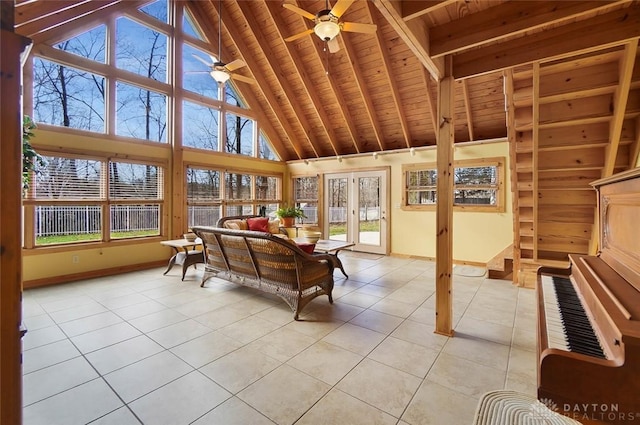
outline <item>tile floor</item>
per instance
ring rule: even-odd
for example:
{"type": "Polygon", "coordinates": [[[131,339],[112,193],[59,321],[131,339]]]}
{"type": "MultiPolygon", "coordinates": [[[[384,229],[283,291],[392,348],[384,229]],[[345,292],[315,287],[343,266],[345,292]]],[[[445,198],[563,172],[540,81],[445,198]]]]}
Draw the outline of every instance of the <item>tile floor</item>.
{"type": "Polygon", "coordinates": [[[513,287],[510,282],[471,276],[479,269],[461,266],[454,269],[454,338],[434,334],[434,262],[344,252],[340,253],[350,277],[347,281],[337,270],[333,306],[322,296],[303,309],[300,322],[294,322],[289,307],[277,298],[221,280],[210,280],[206,289],[198,287],[202,270],[190,269],[182,283],[178,266],[164,277],[161,268],[24,291],[24,320],[29,330],[24,339],[24,425],[114,424],[179,425],[341,424],[346,425],[409,424],[470,425],[479,398],[485,391],[507,388],[535,394],[535,314],[534,291],[513,287]]]}

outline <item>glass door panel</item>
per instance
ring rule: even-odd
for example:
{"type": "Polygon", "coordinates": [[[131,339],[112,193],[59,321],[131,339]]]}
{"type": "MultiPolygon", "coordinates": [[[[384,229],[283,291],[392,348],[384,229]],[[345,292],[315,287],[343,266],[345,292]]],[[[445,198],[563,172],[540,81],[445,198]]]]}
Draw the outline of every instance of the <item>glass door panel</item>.
{"type": "Polygon", "coordinates": [[[327,233],[328,239],[346,241],[349,233],[348,207],[349,198],[348,177],[337,176],[328,178],[326,182],[327,204],[328,211],[327,218],[328,231],[327,233]]]}
{"type": "Polygon", "coordinates": [[[381,214],[380,203],[380,177],[359,177],[357,186],[358,192],[358,242],[362,244],[375,245],[380,245],[381,214]]]}

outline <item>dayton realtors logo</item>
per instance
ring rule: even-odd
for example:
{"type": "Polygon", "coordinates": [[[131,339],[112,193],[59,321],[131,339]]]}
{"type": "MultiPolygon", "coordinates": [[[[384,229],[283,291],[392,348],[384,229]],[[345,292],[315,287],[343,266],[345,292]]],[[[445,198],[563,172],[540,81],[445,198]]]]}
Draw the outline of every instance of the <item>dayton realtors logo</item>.
{"type": "Polygon", "coordinates": [[[553,400],[544,398],[531,405],[531,417],[539,421],[544,424],[549,423],[554,423],[553,418],[560,414],[580,422],[586,420],[612,422],[610,421],[625,422],[631,422],[640,421],[640,412],[624,412],[620,411],[618,404],[577,403],[573,404],[568,403],[558,406],[553,400]]]}

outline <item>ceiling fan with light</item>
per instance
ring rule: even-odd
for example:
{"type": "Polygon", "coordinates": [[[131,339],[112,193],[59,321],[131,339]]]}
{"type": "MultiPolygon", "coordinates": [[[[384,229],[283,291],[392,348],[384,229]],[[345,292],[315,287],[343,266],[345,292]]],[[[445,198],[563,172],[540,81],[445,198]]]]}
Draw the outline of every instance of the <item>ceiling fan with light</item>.
{"type": "Polygon", "coordinates": [[[243,67],[247,65],[243,60],[237,59],[227,64],[221,61],[221,56],[222,46],[221,42],[222,22],[222,1],[219,0],[218,17],[218,41],[219,53],[217,59],[210,55],[211,63],[210,63],[197,55],[193,54],[193,57],[203,63],[211,69],[208,72],[213,79],[220,84],[224,84],[230,79],[253,84],[257,82],[253,79],[239,74],[232,73],[235,70],[243,67]]]}
{"type": "Polygon", "coordinates": [[[320,11],[315,15],[290,3],[284,3],[282,6],[316,23],[314,27],[285,39],[287,41],[293,41],[310,34],[314,33],[322,40],[326,43],[330,53],[336,53],[340,48],[337,38],[341,31],[371,34],[377,30],[377,25],[373,24],[369,24],[340,21],[340,18],[355,0],[338,0],[336,4],[330,10],[328,0],[326,0],[326,4],[325,9],[320,11]]]}

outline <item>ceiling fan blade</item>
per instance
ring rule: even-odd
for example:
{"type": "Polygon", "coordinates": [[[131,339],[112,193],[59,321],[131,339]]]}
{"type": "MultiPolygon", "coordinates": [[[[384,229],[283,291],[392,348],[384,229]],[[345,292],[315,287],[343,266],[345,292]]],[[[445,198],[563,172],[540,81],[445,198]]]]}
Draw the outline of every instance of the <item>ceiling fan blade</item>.
{"type": "Polygon", "coordinates": [[[213,64],[206,61],[202,58],[195,54],[192,54],[193,57],[204,64],[209,67],[211,67],[213,64]]]}
{"type": "Polygon", "coordinates": [[[310,20],[315,20],[315,15],[292,4],[287,3],[283,3],[283,7],[292,11],[310,20]]]}
{"type": "Polygon", "coordinates": [[[339,0],[333,7],[330,12],[333,15],[339,18],[352,4],[355,0],[339,0]]]}
{"type": "Polygon", "coordinates": [[[256,84],[256,81],[252,78],[244,76],[239,74],[235,74],[231,73],[230,75],[233,80],[239,81],[251,84],[256,84]]]}
{"type": "Polygon", "coordinates": [[[330,40],[327,42],[327,46],[329,50],[330,53],[335,53],[340,50],[340,45],[338,41],[338,37],[334,37],[334,38],[330,40]]]}
{"type": "Polygon", "coordinates": [[[242,67],[246,66],[246,64],[243,60],[239,59],[237,59],[225,65],[225,68],[229,71],[233,71],[242,67]]]}
{"type": "Polygon", "coordinates": [[[296,40],[305,36],[313,33],[314,31],[313,29],[309,29],[305,31],[289,37],[285,38],[285,41],[289,42],[292,41],[296,40]]]}
{"type": "Polygon", "coordinates": [[[375,33],[377,29],[377,25],[373,24],[369,24],[349,22],[342,22],[341,28],[343,31],[352,32],[364,33],[371,34],[375,33]]]}

